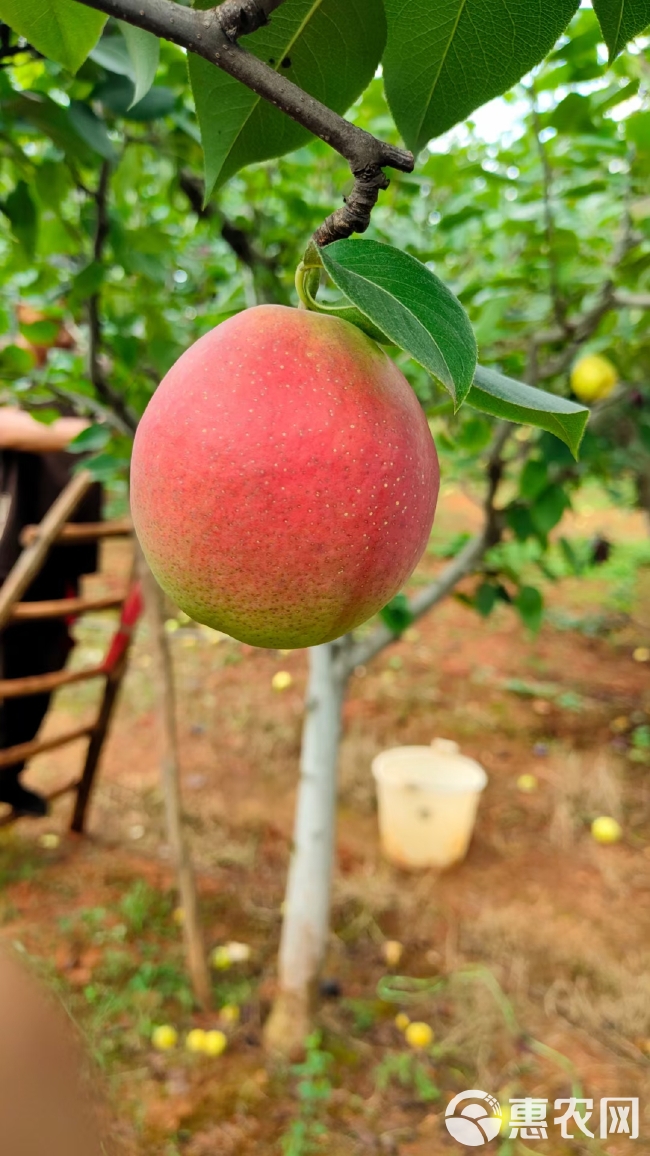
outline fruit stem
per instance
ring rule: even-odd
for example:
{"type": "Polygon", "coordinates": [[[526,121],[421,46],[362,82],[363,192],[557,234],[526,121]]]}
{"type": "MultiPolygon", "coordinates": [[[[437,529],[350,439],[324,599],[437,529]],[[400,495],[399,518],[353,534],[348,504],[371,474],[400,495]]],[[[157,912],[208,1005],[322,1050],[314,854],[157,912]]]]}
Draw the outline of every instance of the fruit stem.
{"type": "Polygon", "coordinates": [[[314,310],[318,310],[316,303],[316,298],[320,285],[321,273],[323,268],[318,249],[314,242],[311,240],[296,271],[295,280],[296,288],[300,302],[303,308],[314,310]]]}

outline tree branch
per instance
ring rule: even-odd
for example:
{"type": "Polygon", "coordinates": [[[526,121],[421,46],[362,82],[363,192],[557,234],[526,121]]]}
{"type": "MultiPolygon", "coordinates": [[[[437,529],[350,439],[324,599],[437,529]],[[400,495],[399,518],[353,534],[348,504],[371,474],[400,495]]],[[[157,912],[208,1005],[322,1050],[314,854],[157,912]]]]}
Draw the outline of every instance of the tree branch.
{"type": "MultiPolygon", "coordinates": [[[[495,505],[496,494],[502,478],[504,466],[503,451],[513,432],[513,424],[501,421],[497,426],[487,462],[488,488],[484,504],[485,520],[482,530],[468,542],[456,557],[448,564],[434,581],[408,600],[408,607],[413,621],[420,618],[451,593],[461,579],[473,573],[486,552],[500,540],[503,528],[500,512],[495,505]]],[[[382,651],[385,647],[398,640],[399,634],[391,630],[386,624],[382,623],[373,629],[369,635],[350,645],[350,635],[339,641],[344,644],[339,657],[346,677],[359,665],[365,665],[382,651]]]]}
{"type": "Polygon", "coordinates": [[[539,380],[546,380],[566,371],[570,365],[579,349],[596,331],[604,316],[622,302],[614,284],[614,272],[630,250],[638,244],[643,237],[634,231],[629,213],[626,211],[623,229],[615,246],[610,263],[611,273],[600,287],[593,307],[575,321],[566,323],[566,328],[571,335],[571,339],[560,353],[546,362],[539,370],[539,380]]]}
{"type": "Polygon", "coordinates": [[[559,280],[559,270],[555,248],[555,222],[552,203],[553,174],[547,151],[541,138],[542,127],[538,109],[535,91],[531,87],[530,96],[534,132],[542,169],[542,178],[545,232],[548,251],[549,284],[555,319],[563,334],[567,332],[567,304],[561,291],[559,280]]]}
{"type": "Polygon", "coordinates": [[[289,299],[280,277],[278,260],[261,252],[252,240],[249,232],[236,225],[226,217],[223,211],[212,202],[204,204],[204,182],[188,170],[182,170],[179,179],[179,186],[187,197],[192,209],[200,220],[210,220],[217,218],[221,223],[221,237],[231,249],[241,263],[249,270],[257,303],[288,304],[289,299]]]}
{"type": "MultiPolygon", "coordinates": [[[[133,433],[137,427],[138,419],[119,393],[108,382],[101,364],[102,326],[100,310],[100,295],[98,291],[88,299],[89,345],[89,376],[98,396],[106,407],[114,413],[124,432],[133,433]]],[[[97,215],[93,248],[93,257],[96,262],[102,262],[105,243],[109,233],[108,200],[108,193],[110,170],[110,163],[106,161],[102,164],[98,186],[94,194],[97,215]]]]}
{"type": "Polygon", "coordinates": [[[641,310],[650,309],[650,294],[637,294],[621,292],[616,292],[614,296],[613,305],[620,307],[627,307],[641,309],[641,310]]]}
{"type": "MultiPolygon", "coordinates": [[[[484,529],[468,542],[459,554],[443,570],[437,579],[419,593],[409,600],[409,608],[414,620],[421,617],[449,594],[453,590],[460,580],[472,572],[488,547],[484,529]]],[[[353,646],[346,656],[346,665],[349,671],[360,665],[365,665],[376,656],[387,646],[399,639],[399,635],[383,623],[373,629],[371,633],[353,646]]]]}
{"type": "Polygon", "coordinates": [[[386,187],[388,182],[382,171],[385,166],[409,173],[414,169],[414,155],[403,149],[383,142],[338,115],[253,54],[241,48],[236,42],[236,37],[261,26],[283,0],[226,0],[221,6],[207,10],[191,9],[170,0],[82,0],[86,5],[164,38],[202,57],[240,82],[332,147],[348,162],[355,179],[355,186],[346,206],[330,217],[316,234],[317,243],[321,245],[366,229],[380,189],[386,187]]]}
{"type": "Polygon", "coordinates": [[[249,34],[266,24],[271,13],[282,4],[285,0],[224,0],[219,9],[220,21],[225,32],[233,42],[243,35],[249,34]]]}

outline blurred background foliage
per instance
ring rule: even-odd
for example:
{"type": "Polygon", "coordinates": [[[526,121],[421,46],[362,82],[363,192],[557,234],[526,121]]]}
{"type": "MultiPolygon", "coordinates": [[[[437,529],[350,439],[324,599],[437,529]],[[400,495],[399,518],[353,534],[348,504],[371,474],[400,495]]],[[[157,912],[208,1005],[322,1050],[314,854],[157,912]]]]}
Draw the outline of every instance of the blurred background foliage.
{"type": "MultiPolygon", "coordinates": [[[[317,141],[284,158],[243,169],[203,206],[203,159],[184,52],[163,41],[155,85],[131,108],[136,80],[122,32],[112,23],[75,77],[27,47],[0,25],[0,364],[5,399],[32,407],[45,422],[71,410],[94,419],[78,448],[90,450],[96,476],[125,487],[132,427],[160,378],[185,348],[211,327],[243,308],[261,302],[296,303],[292,276],[310,235],[352,185],[348,168],[336,154],[317,141]]],[[[541,621],[542,603],[530,567],[548,577],[599,562],[567,543],[551,563],[548,536],[560,521],[576,487],[597,478],[615,502],[650,507],[650,61],[642,38],[611,65],[592,9],[582,8],[548,59],[512,91],[424,149],[413,174],[395,174],[375,211],[368,235],[404,249],[429,265],[459,295],[475,327],[482,362],[570,397],[570,365],[585,352],[604,353],[617,367],[621,385],[590,422],[578,465],[554,436],[524,427],[509,442],[503,508],[505,540],[486,557],[474,603],[484,615],[501,599],[512,601],[532,629],[541,621]]],[[[431,418],[446,477],[482,494],[495,422],[466,406],[454,417],[449,401],[425,372],[400,354],[398,359],[431,418]]],[[[351,110],[350,118],[379,137],[400,143],[377,78],[351,110]]]]}

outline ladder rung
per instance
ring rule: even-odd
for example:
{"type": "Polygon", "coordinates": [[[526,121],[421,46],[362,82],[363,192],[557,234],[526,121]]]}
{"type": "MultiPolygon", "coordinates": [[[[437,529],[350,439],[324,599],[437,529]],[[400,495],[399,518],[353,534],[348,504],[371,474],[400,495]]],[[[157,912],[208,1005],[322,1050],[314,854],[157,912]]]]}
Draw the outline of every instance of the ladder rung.
{"type": "Polygon", "coordinates": [[[41,753],[52,750],[81,738],[91,735],[95,729],[95,724],[78,728],[60,735],[41,740],[34,740],[5,749],[0,751],[0,769],[25,761],[41,753]]]}
{"type": "Polygon", "coordinates": [[[45,674],[11,679],[0,680],[0,700],[17,698],[29,696],[34,694],[50,692],[64,686],[107,675],[104,667],[100,666],[78,670],[71,670],[57,671],[45,674]]]}
{"type": "MultiPolygon", "coordinates": [[[[128,517],[108,521],[91,523],[70,523],[64,524],[55,540],[59,544],[76,544],[90,542],[100,539],[126,536],[130,536],[133,531],[132,520],[128,517]]],[[[29,525],[24,527],[20,537],[21,545],[26,546],[35,541],[39,534],[41,528],[37,525],[29,525]]]]}
{"type": "Polygon", "coordinates": [[[82,597],[44,601],[22,602],[16,604],[11,611],[9,622],[44,619],[81,615],[90,611],[95,611],[118,608],[122,606],[125,598],[125,594],[118,596],[113,595],[96,598],[86,598],[82,597]]]}
{"type": "MultiPolygon", "coordinates": [[[[75,779],[49,793],[46,797],[48,802],[52,802],[61,797],[78,789],[80,785],[80,779],[75,779]]],[[[0,818],[0,827],[4,827],[13,823],[18,816],[12,811],[0,818]]]]}

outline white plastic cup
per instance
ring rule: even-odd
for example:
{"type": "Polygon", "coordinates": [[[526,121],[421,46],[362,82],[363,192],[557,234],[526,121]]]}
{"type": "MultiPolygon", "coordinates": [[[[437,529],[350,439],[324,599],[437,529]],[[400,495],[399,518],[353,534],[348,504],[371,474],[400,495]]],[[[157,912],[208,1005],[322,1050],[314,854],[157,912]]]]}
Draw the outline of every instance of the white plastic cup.
{"type": "Polygon", "coordinates": [[[384,854],[394,864],[405,869],[447,868],[465,858],[472,834],[480,795],[487,783],[487,773],[477,762],[461,754],[457,742],[438,738],[428,746],[405,746],[382,751],[372,762],[372,772],[377,784],[380,837],[384,854]]]}

